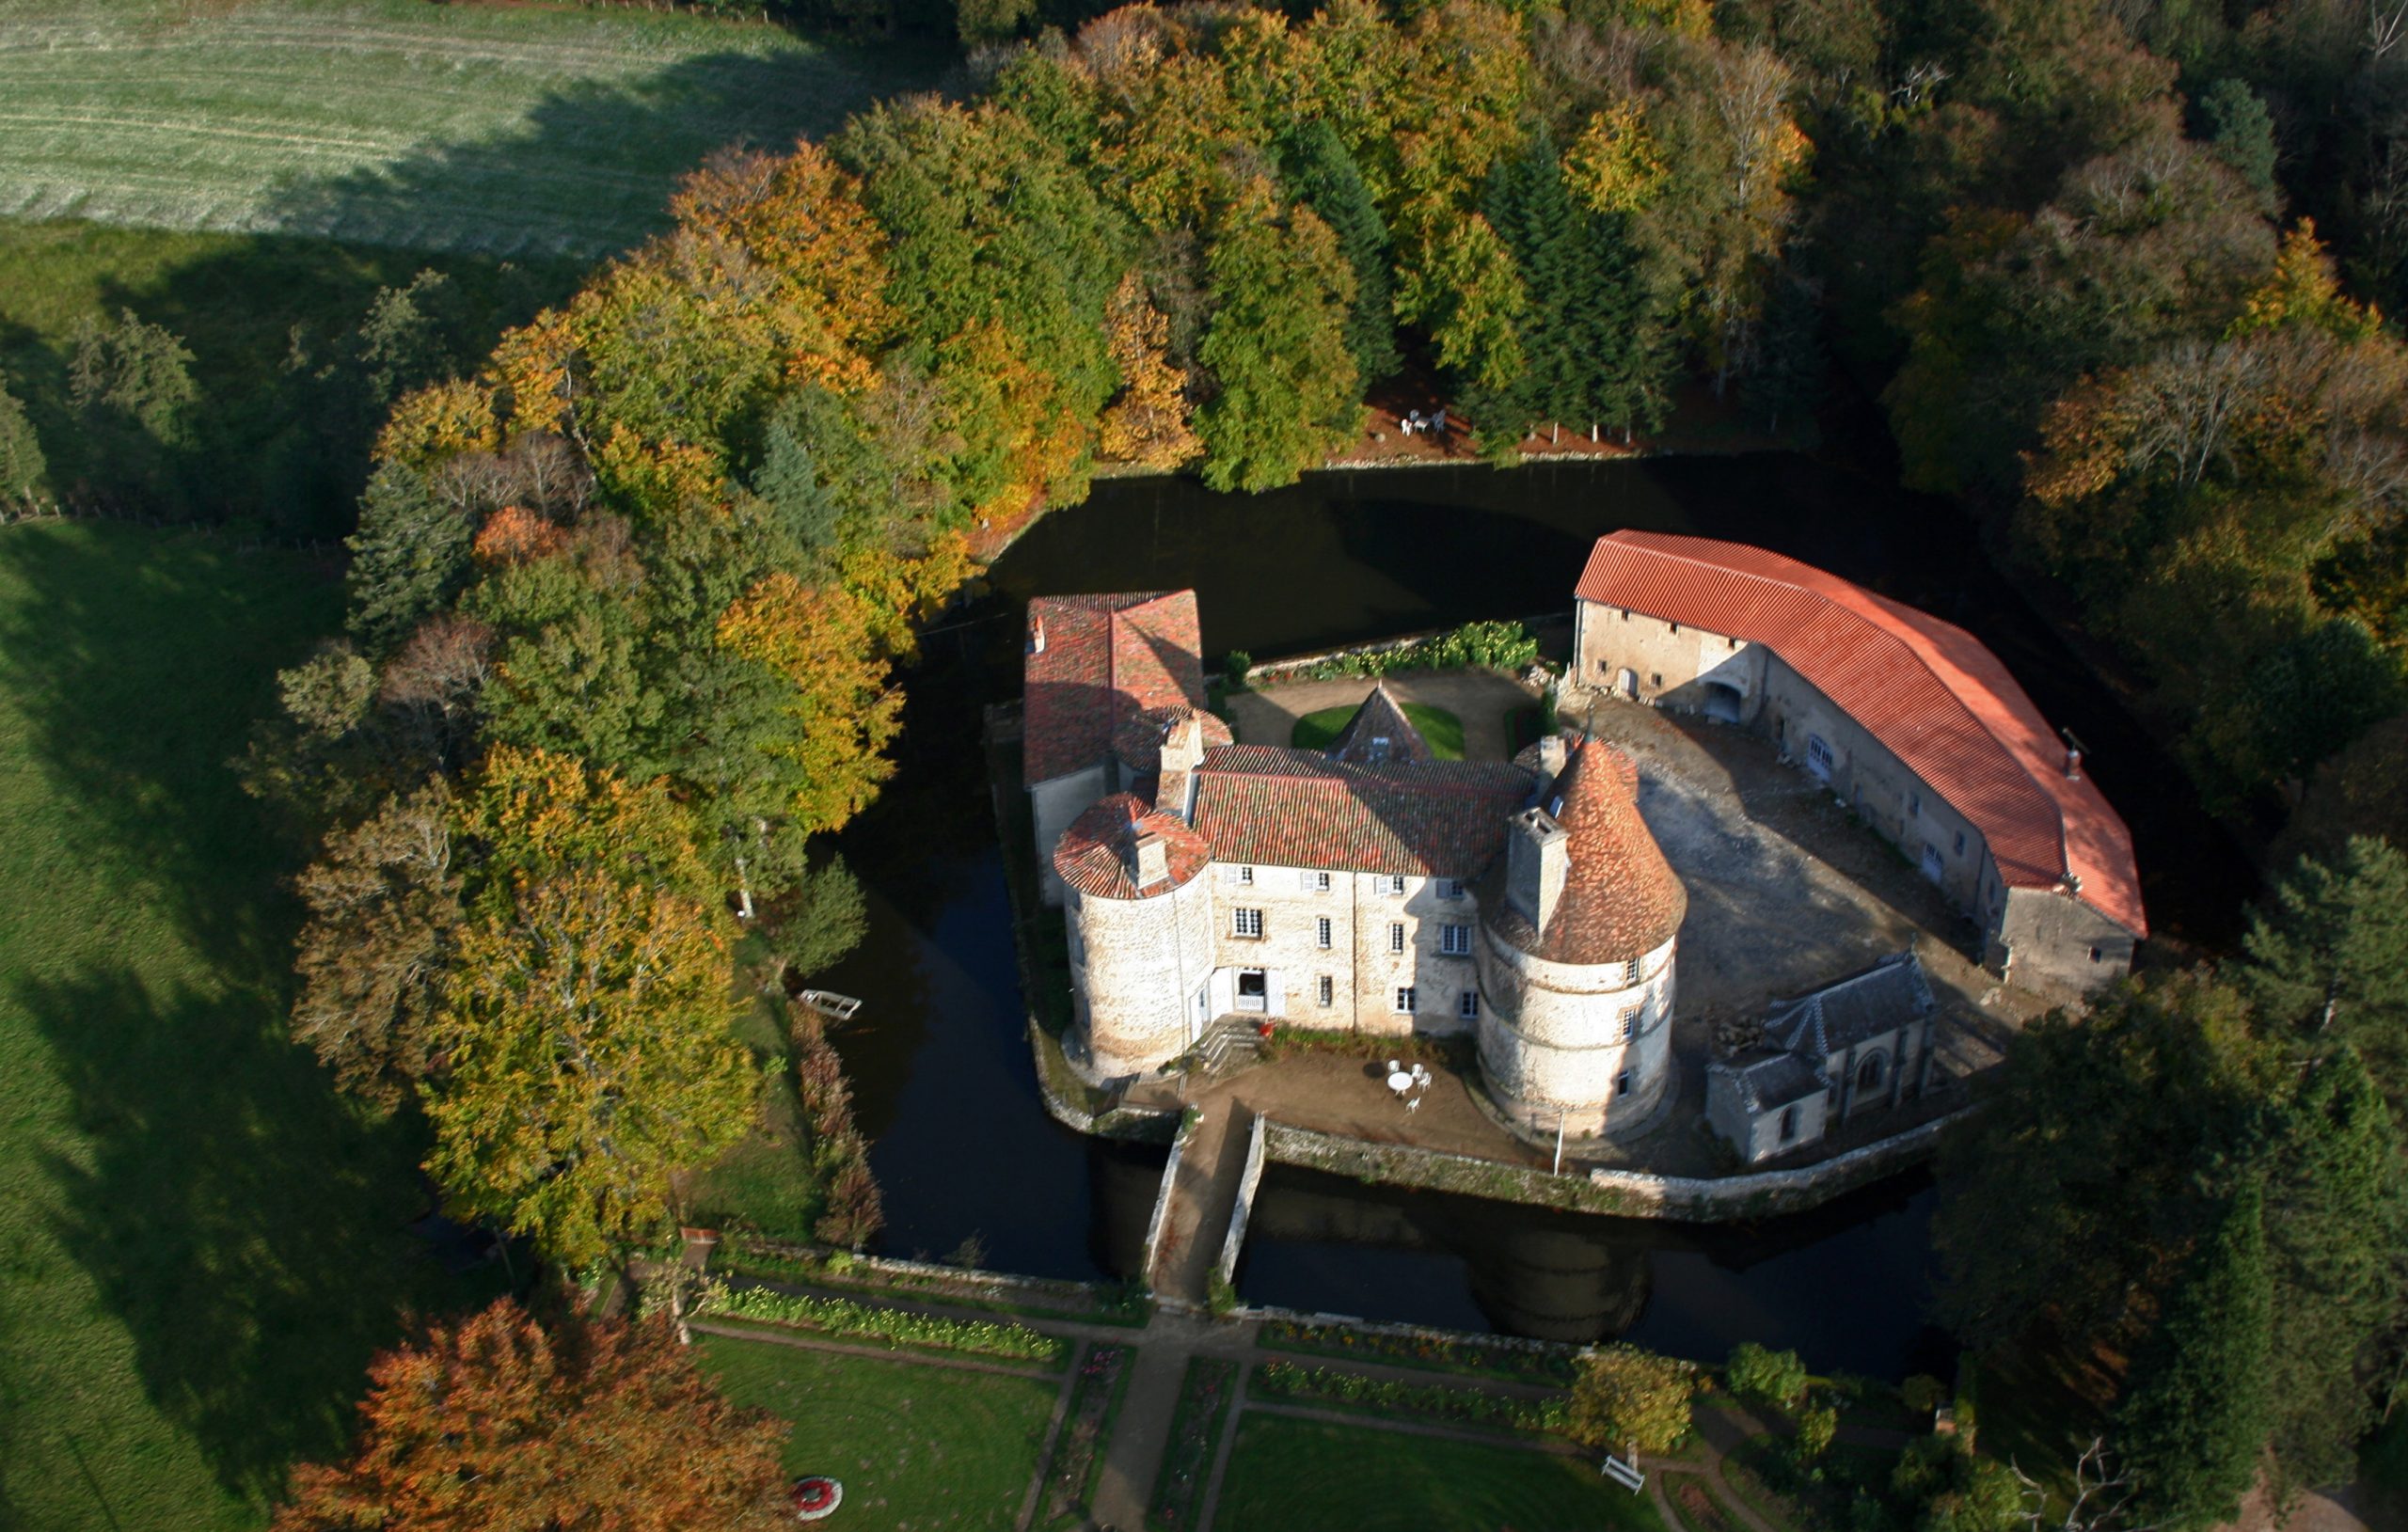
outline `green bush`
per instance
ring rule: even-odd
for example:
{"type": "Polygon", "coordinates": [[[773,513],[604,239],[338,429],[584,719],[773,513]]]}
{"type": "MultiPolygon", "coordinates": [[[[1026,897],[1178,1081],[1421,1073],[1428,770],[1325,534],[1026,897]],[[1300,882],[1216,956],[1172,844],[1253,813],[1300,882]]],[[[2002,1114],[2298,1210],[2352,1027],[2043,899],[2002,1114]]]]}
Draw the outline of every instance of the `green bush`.
{"type": "Polygon", "coordinates": [[[1740,1343],[1732,1351],[1725,1370],[1731,1391],[1740,1398],[1785,1408],[1802,1397],[1807,1385],[1807,1373],[1802,1360],[1792,1350],[1773,1351],[1752,1341],[1740,1343]]]}
{"type": "Polygon", "coordinates": [[[1475,622],[1441,634],[1388,649],[1333,656],[1282,674],[1291,680],[1328,680],[1350,676],[1378,676],[1412,670],[1443,670],[1471,667],[1517,671],[1537,660],[1537,641],[1518,623],[1475,622]]]}
{"type": "Polygon", "coordinates": [[[835,1299],[781,1292],[766,1288],[718,1288],[705,1294],[694,1310],[699,1315],[714,1314],[810,1329],[833,1335],[884,1340],[894,1344],[943,1348],[1014,1359],[1059,1363],[1066,1353],[1066,1342],[1022,1325],[1003,1321],[961,1320],[904,1312],[835,1299]]]}
{"type": "Polygon", "coordinates": [[[1918,1374],[1906,1379],[1900,1390],[1906,1408],[1917,1415],[1930,1415],[1948,1398],[1946,1385],[1934,1376],[1918,1374]]]}
{"type": "Polygon", "coordinates": [[[1798,1432],[1793,1445],[1794,1459],[1801,1467],[1820,1460],[1830,1449],[1835,1438],[1837,1426],[1837,1412],[1829,1406],[1813,1406],[1800,1411],[1798,1417],[1798,1432]]]}

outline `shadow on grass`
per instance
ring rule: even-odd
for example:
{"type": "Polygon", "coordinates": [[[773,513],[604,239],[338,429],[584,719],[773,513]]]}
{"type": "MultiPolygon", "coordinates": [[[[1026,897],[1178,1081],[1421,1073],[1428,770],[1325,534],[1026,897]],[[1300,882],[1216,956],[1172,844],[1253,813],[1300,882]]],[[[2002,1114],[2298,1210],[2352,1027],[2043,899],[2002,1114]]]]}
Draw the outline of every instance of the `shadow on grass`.
{"type": "MultiPolygon", "coordinates": [[[[284,1033],[294,903],[285,885],[290,859],[225,766],[267,699],[274,674],[332,624],[336,602],[325,572],[289,556],[232,553],[226,539],[100,523],[0,529],[0,739],[7,742],[12,849],[43,885],[14,890],[0,1023],[39,1039],[44,1078],[18,1082],[28,1207],[41,1211],[12,1229],[38,1271],[50,1243],[82,1269],[132,1346],[131,1365],[156,1413],[189,1434],[225,1489],[252,1500],[273,1493],[292,1458],[341,1449],[370,1354],[401,1335],[404,1308],[451,1309],[499,1287],[499,1272],[455,1277],[408,1228],[429,1204],[417,1171],[424,1129],[411,1115],[372,1122],[335,1095],[326,1075],[284,1033]]],[[[0,1436],[38,1443],[62,1431],[90,1402],[6,1397],[0,1436]]],[[[122,1442],[67,1443],[102,1480],[142,1471],[122,1442]]],[[[37,1455],[35,1467],[72,1474],[66,1458],[37,1455]]]]}
{"type": "Polygon", "coordinates": [[[474,1284],[452,1277],[406,1224],[427,1209],[413,1181],[421,1131],[414,1119],[364,1122],[335,1098],[313,1061],[281,1038],[277,1016],[255,996],[230,1000],[184,988],[157,993],[130,972],[98,972],[65,982],[19,985],[10,995],[49,1042],[89,1153],[42,1157],[57,1208],[50,1234],[88,1274],[135,1343],[139,1374],[156,1409],[192,1436],[226,1489],[254,1500],[275,1496],[294,1459],[334,1456],[348,1441],[370,1355],[401,1335],[405,1310],[448,1310],[500,1288],[499,1274],[474,1284]]]}

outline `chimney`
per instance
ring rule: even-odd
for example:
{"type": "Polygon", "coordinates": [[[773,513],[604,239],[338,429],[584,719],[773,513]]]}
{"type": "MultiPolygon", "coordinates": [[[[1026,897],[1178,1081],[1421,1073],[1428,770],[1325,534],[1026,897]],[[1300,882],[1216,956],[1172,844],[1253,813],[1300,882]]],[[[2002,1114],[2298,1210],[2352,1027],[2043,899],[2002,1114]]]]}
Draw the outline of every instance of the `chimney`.
{"type": "Polygon", "coordinates": [[[1563,772],[1567,758],[1567,742],[1560,732],[1544,737],[1538,742],[1539,797],[1544,799],[1552,792],[1554,784],[1563,772]]]}
{"type": "Polygon", "coordinates": [[[1028,654],[1035,655],[1045,653],[1046,636],[1042,616],[1032,612],[1030,617],[1028,635],[1028,654]]]}
{"type": "Polygon", "coordinates": [[[1189,821],[1194,788],[1204,753],[1203,732],[1200,718],[1190,712],[1165,726],[1161,745],[1155,797],[1157,810],[1189,821]]]}
{"type": "Polygon", "coordinates": [[[1149,831],[1137,834],[1133,841],[1133,880],[1140,892],[1167,881],[1170,876],[1167,860],[1167,844],[1161,835],[1149,831]]]}
{"type": "Polygon", "coordinates": [[[2065,760],[2065,776],[2071,781],[2081,781],[2080,766],[2083,752],[2077,748],[2068,747],[2065,760]]]}
{"type": "Polygon", "coordinates": [[[1545,809],[1532,807],[1513,817],[1508,832],[1507,901],[1523,914],[1543,935],[1560,898],[1568,870],[1568,833],[1545,809]]]}

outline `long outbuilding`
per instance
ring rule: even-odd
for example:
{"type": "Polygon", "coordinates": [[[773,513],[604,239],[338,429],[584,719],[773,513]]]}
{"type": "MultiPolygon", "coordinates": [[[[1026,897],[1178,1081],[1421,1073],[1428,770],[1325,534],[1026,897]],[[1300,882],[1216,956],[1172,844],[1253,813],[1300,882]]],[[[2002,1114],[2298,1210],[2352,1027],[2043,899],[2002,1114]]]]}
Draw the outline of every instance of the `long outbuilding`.
{"type": "Polygon", "coordinates": [[[1765,734],[1891,842],[1979,926],[1985,965],[2013,984],[2045,994],[2087,994],[2126,972],[2148,930],[2129,829],[2083,769],[2079,750],[2059,736],[1997,656],[1963,629],[1803,563],[1749,545],[1626,529],[1598,540],[1576,590],[1575,677],[1580,689],[1695,713],[1765,734]]]}

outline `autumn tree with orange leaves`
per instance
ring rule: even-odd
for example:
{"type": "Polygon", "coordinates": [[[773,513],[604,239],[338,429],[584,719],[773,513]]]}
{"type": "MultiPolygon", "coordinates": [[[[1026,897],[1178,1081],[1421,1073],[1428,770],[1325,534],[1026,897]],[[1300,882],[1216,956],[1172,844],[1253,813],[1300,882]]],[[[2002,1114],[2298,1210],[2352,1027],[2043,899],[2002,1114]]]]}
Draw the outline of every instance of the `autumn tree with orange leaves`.
{"type": "Polygon", "coordinates": [[[436,1325],[419,1341],[390,1350],[372,1362],[358,1437],[348,1460],[295,1470],[291,1499],[271,1523],[274,1532],[688,1532],[706,1527],[733,1532],[779,1524],[784,1427],[760,1412],[732,1408],[660,1318],[636,1323],[570,1319],[547,1328],[507,1299],[460,1322],[436,1325]]]}

